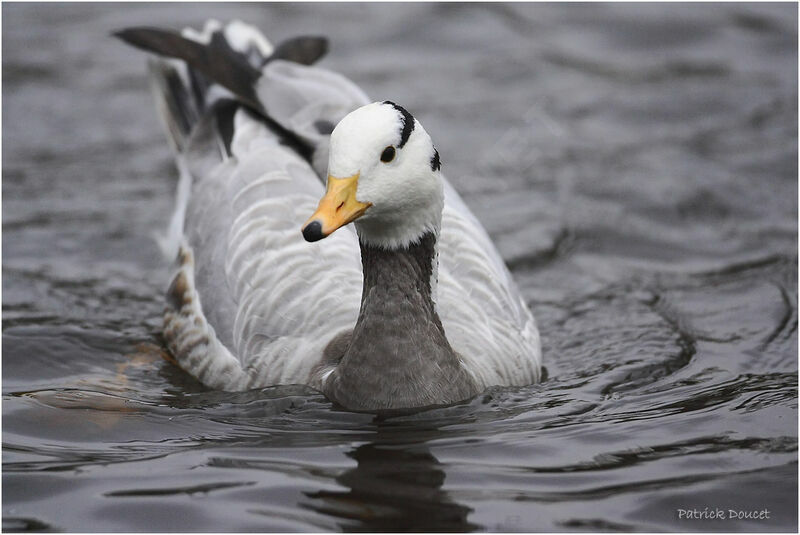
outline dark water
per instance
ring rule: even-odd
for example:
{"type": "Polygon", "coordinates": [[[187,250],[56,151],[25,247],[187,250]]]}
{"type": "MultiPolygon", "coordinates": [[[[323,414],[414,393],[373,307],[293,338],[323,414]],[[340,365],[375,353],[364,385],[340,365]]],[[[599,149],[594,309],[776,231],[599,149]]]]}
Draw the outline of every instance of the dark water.
{"type": "Polygon", "coordinates": [[[536,530],[797,530],[797,5],[266,5],[3,5],[3,361],[3,529],[125,531],[536,530]],[[347,74],[376,99],[400,101],[422,120],[442,153],[443,168],[493,236],[539,321],[550,380],[527,388],[490,391],[460,406],[379,422],[368,416],[335,411],[322,396],[296,387],[232,394],[208,391],[160,358],[159,326],[167,270],[151,236],[167,224],[176,174],[148,92],[143,56],[106,37],[110,30],[132,24],[197,25],[208,16],[249,19],[276,41],[302,32],[327,33],[334,46],[324,65],[347,74]],[[769,519],[679,519],[679,509],[767,511],[769,519]]]}

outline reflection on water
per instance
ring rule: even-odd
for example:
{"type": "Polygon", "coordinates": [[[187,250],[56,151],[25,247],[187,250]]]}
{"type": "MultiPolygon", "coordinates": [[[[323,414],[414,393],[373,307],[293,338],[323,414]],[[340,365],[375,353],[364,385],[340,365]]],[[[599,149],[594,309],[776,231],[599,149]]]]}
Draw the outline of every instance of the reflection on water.
{"type": "Polygon", "coordinates": [[[27,5],[3,5],[3,530],[134,531],[587,531],[795,531],[797,527],[797,17],[792,5],[236,5],[27,5]],[[110,30],[135,24],[197,25],[209,16],[246,18],[279,40],[297,33],[327,33],[334,44],[325,65],[353,78],[373,97],[401,102],[424,120],[442,156],[443,169],[490,231],[539,321],[549,379],[539,385],[510,389],[494,388],[461,405],[388,418],[339,411],[308,387],[288,386],[234,394],[210,391],[165,360],[159,332],[167,270],[151,234],[167,224],[175,182],[175,170],[153,110],[140,54],[108,39],[110,30]],[[771,511],[769,520],[686,521],[677,510],[703,508],[771,511]]]}
{"type": "Polygon", "coordinates": [[[472,531],[480,527],[466,520],[472,508],[455,502],[442,487],[445,480],[444,468],[423,443],[406,443],[397,440],[396,431],[379,427],[376,438],[371,442],[354,448],[345,454],[357,462],[357,466],[336,477],[336,482],[347,489],[342,491],[320,491],[307,494],[314,502],[301,505],[318,512],[342,519],[338,526],[344,531],[472,531]]]}

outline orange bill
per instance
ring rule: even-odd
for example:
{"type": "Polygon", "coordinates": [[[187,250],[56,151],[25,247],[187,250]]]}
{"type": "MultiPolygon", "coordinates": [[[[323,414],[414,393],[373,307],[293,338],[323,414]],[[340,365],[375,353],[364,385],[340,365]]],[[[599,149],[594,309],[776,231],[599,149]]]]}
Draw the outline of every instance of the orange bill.
{"type": "Polygon", "coordinates": [[[359,202],[356,197],[359,176],[357,172],[354,176],[343,178],[336,178],[332,176],[328,176],[326,193],[319,203],[317,210],[305,223],[302,230],[304,238],[310,242],[317,241],[326,237],[339,228],[353,221],[364,214],[371,204],[359,202]]]}

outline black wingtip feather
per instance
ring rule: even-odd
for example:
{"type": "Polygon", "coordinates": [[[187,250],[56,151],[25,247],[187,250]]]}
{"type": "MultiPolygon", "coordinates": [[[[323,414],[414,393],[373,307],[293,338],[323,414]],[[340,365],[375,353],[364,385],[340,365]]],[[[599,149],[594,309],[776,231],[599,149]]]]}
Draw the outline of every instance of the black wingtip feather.
{"type": "Polygon", "coordinates": [[[324,56],[328,50],[328,42],[327,38],[320,36],[298,36],[282,42],[276,46],[271,56],[266,60],[279,59],[286,60],[305,65],[311,65],[324,56]]]}
{"type": "Polygon", "coordinates": [[[254,85],[261,73],[251,65],[243,55],[232,49],[220,31],[213,34],[208,45],[188,39],[173,31],[147,27],[133,27],[114,32],[113,35],[133,46],[152,53],[180,59],[210,79],[234,93],[247,105],[262,113],[265,113],[254,91],[254,85]]]}
{"type": "MultiPolygon", "coordinates": [[[[221,31],[213,32],[209,44],[200,43],[184,37],[176,31],[143,26],[126,28],[112,32],[113,36],[134,47],[163,56],[181,59],[190,67],[209,80],[224,87],[233,93],[239,102],[254,111],[259,115],[305,158],[309,159],[312,148],[292,132],[281,126],[271,118],[256,94],[255,85],[261,75],[260,71],[249,62],[247,56],[232,48],[221,31]]],[[[276,50],[277,57],[307,64],[320,58],[327,50],[327,39],[319,37],[300,37],[283,42],[276,50]]]]}

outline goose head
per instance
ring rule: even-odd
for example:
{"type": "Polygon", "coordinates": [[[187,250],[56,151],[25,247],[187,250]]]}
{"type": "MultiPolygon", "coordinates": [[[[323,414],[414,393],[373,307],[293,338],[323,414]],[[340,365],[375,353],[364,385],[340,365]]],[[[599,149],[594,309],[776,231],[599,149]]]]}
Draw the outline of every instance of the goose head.
{"type": "Polygon", "coordinates": [[[393,249],[406,246],[417,241],[429,231],[438,235],[444,201],[439,156],[429,135],[418,121],[401,106],[385,101],[366,105],[351,112],[340,121],[331,134],[329,154],[327,190],[316,211],[302,227],[303,238],[311,242],[325,238],[342,226],[354,221],[360,240],[366,244],[393,249]]]}

